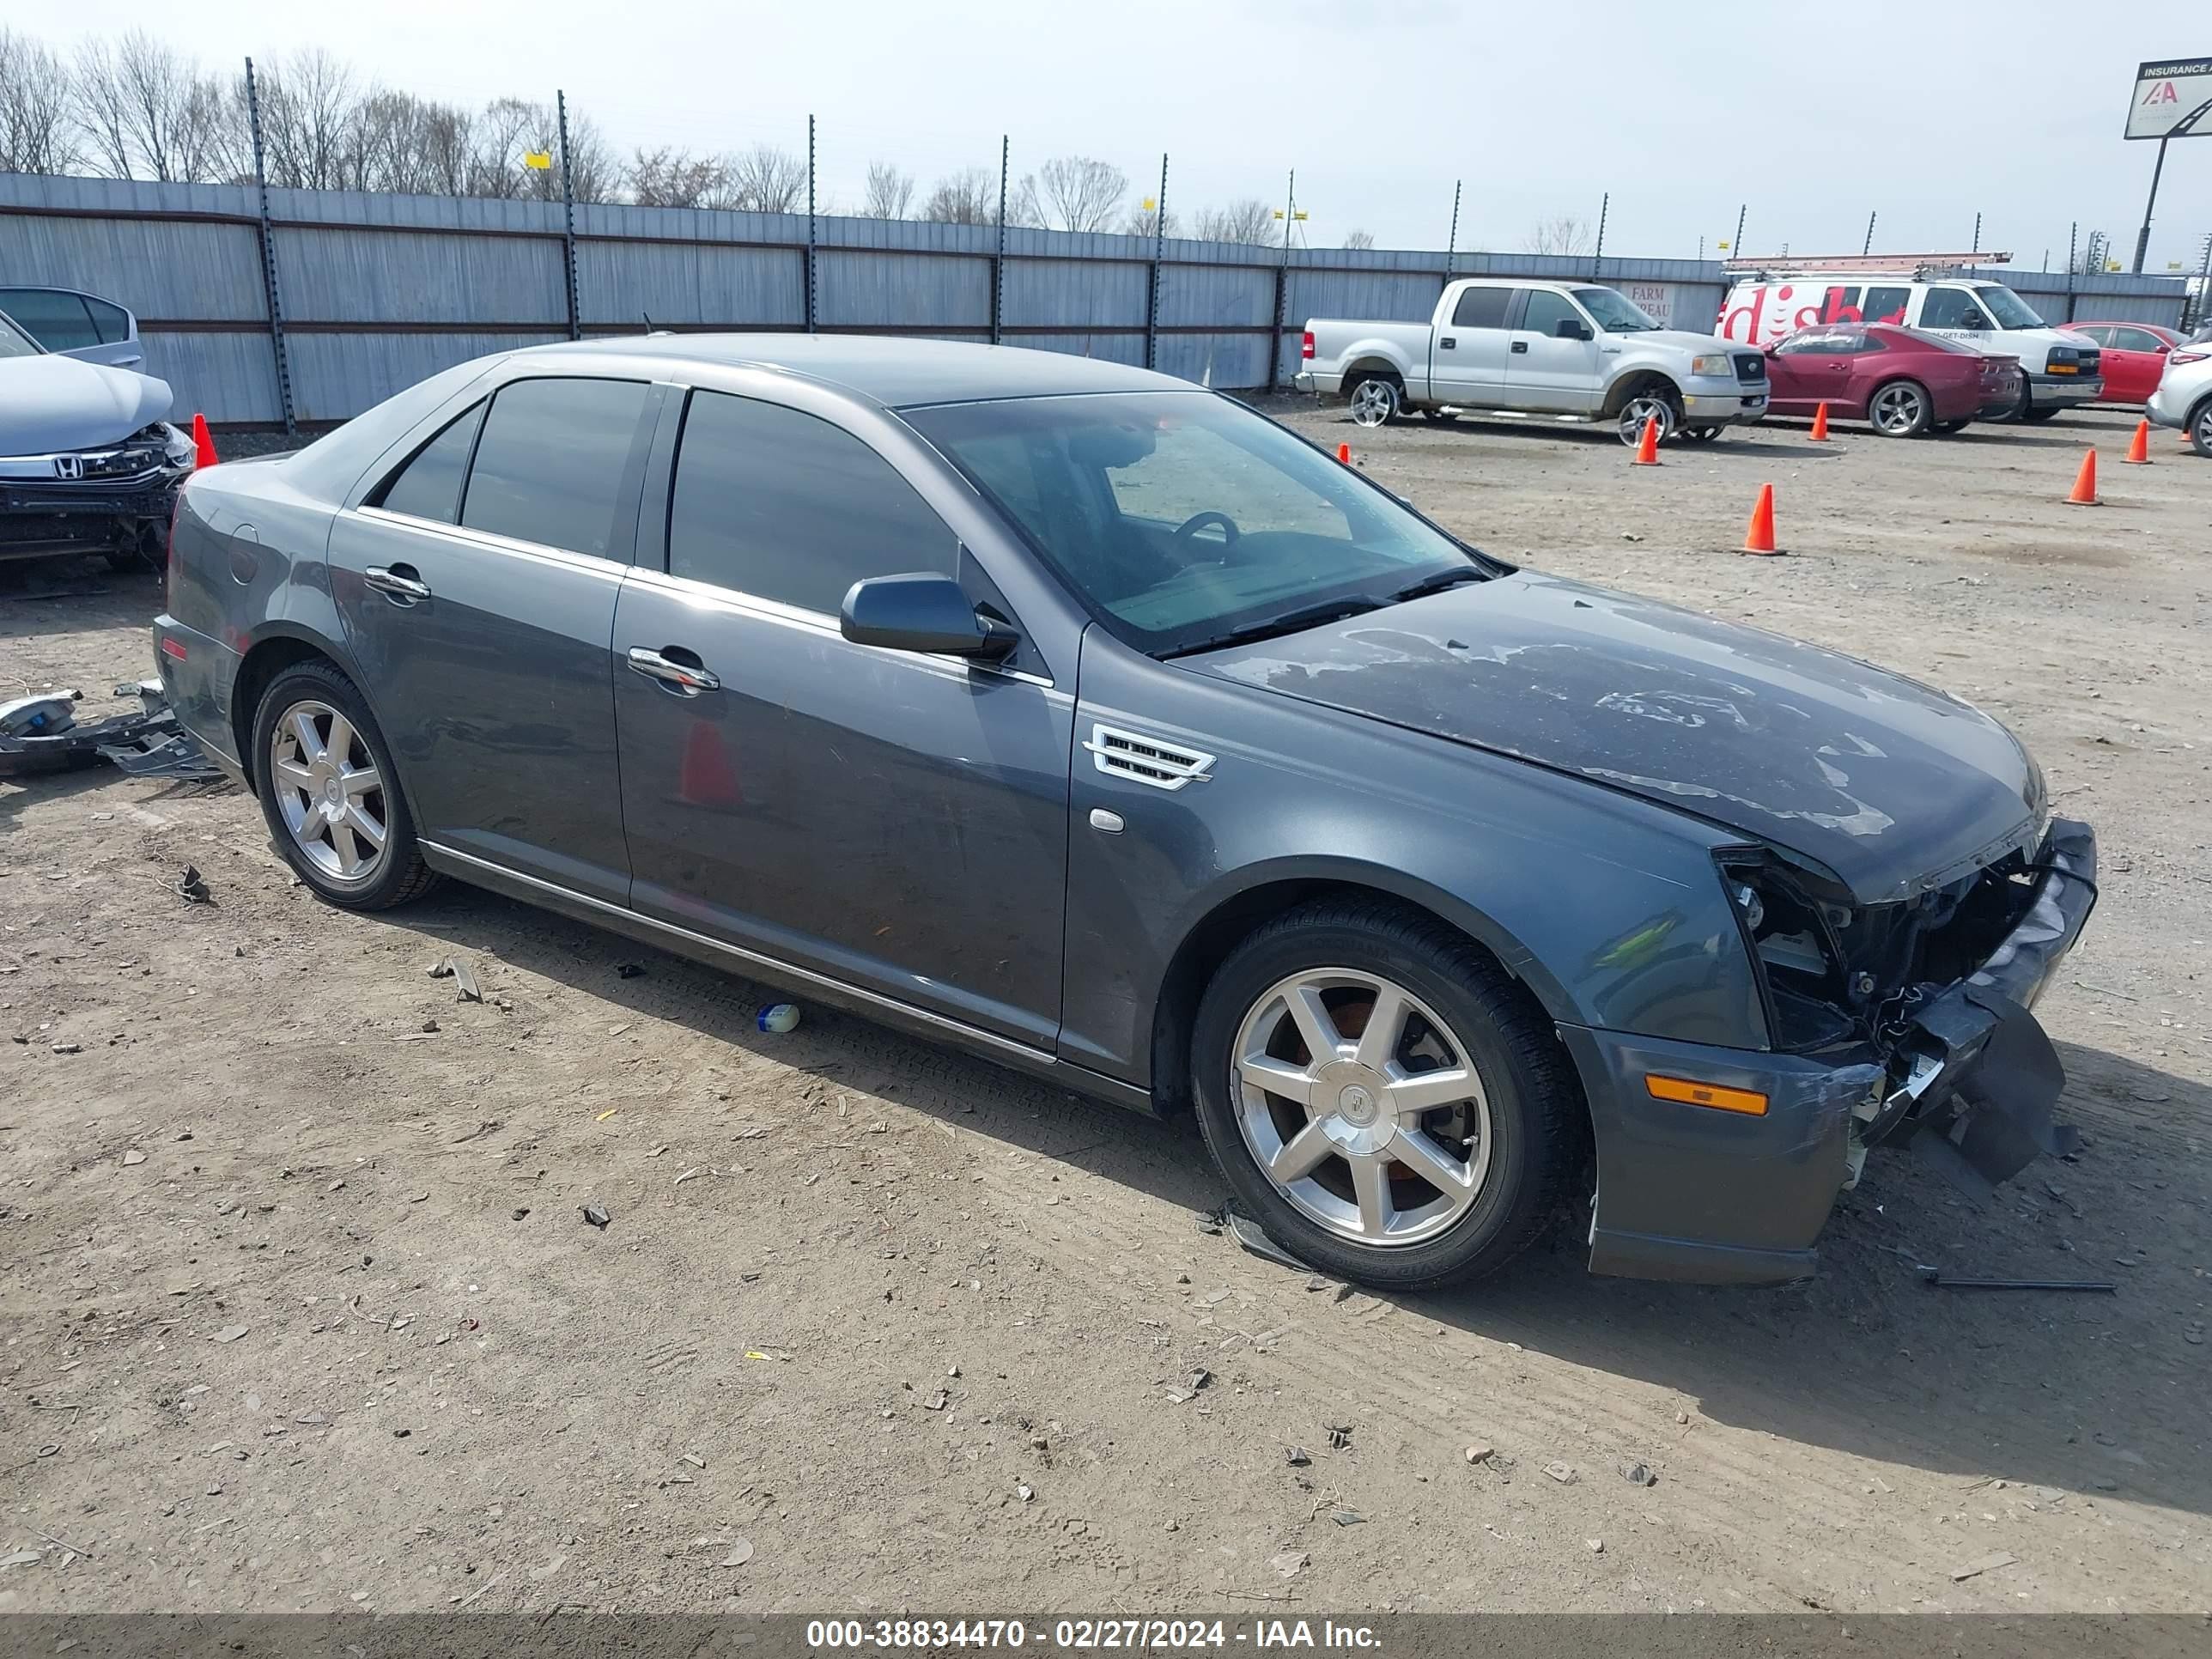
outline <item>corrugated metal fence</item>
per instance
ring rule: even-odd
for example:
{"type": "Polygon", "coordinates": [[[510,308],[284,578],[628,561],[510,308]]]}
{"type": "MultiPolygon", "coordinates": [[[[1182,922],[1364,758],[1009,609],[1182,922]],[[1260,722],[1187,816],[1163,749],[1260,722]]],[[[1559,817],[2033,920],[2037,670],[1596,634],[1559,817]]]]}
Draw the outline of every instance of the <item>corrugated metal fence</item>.
{"type": "MultiPolygon", "coordinates": [[[[1279,248],[1008,228],[1002,261],[996,227],[599,205],[576,209],[576,300],[570,315],[561,204],[270,190],[267,219],[283,334],[272,331],[258,192],[252,187],[0,175],[0,283],[57,284],[106,295],[137,313],[149,371],[170,381],[181,404],[224,425],[281,422],[280,361],[300,422],[339,421],[454,362],[521,345],[643,328],[756,330],[817,330],[990,339],[1140,364],[1227,390],[1285,384],[1295,369],[1300,324],[1310,314],[1425,320],[1448,276],[1444,252],[1279,248]]],[[[1675,325],[1704,330],[1714,322],[1728,280],[1714,262],[1459,252],[1449,273],[1603,280],[1675,325]]],[[[2145,277],[2054,277],[1996,271],[2054,319],[2094,295],[2098,316],[2172,322],[2181,305],[2179,283],[2145,277]]]]}

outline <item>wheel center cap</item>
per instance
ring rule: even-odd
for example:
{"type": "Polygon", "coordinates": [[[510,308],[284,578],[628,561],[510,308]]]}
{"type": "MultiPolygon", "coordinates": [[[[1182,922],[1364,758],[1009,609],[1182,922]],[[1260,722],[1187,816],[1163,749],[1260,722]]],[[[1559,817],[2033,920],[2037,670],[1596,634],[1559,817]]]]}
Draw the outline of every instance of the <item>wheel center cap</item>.
{"type": "Polygon", "coordinates": [[[1338,1096],[1337,1112],[1351,1123],[1364,1127],[1373,1121],[1376,1114],[1376,1105],[1371,1091],[1364,1085],[1354,1084],[1345,1087],[1338,1096]]]}
{"type": "Polygon", "coordinates": [[[1326,1135],[1348,1155],[1362,1155],[1381,1151],[1395,1135],[1395,1116],[1388,1108],[1387,1079],[1373,1069],[1347,1060],[1324,1065],[1316,1076],[1312,1106],[1326,1135]]]}
{"type": "Polygon", "coordinates": [[[326,781],[323,792],[324,805],[332,816],[336,816],[343,810],[343,791],[341,783],[335,776],[326,781]]]}

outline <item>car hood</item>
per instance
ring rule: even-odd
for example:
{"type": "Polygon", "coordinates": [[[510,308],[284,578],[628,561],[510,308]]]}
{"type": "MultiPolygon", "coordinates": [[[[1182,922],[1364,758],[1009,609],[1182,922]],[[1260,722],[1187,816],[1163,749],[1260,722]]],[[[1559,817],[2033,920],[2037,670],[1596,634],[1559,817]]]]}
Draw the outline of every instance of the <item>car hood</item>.
{"type": "Polygon", "coordinates": [[[1612,336],[1630,344],[1656,344],[1696,355],[1725,351],[1734,354],[1751,349],[1741,342],[1734,342],[1711,334],[1668,329],[1655,331],[1638,331],[1612,336]]]}
{"type": "Polygon", "coordinates": [[[43,454],[112,444],[167,416],[173,400],[167,382],[132,371],[52,354],[0,360],[0,455],[43,454]]]}
{"type": "Polygon", "coordinates": [[[1631,793],[1818,862],[1868,903],[1895,899],[1988,862],[2033,830],[2044,806],[2041,775],[2005,728],[1972,707],[1911,680],[1833,652],[1649,600],[1523,571],[1315,629],[1182,659],[1197,671],[1497,752],[1631,793]]]}

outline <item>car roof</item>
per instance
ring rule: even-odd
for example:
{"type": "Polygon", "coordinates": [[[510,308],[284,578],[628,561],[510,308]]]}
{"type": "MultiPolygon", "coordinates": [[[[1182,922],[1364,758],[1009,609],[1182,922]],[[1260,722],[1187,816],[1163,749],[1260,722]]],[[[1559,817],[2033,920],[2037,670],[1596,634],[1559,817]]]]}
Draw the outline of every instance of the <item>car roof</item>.
{"type": "Polygon", "coordinates": [[[1191,383],[1165,374],[1071,353],[944,340],[850,334],[700,333],[629,335],[526,349],[516,357],[659,357],[703,365],[765,368],[848,391],[889,407],[1095,392],[1191,391],[1191,383]]]}

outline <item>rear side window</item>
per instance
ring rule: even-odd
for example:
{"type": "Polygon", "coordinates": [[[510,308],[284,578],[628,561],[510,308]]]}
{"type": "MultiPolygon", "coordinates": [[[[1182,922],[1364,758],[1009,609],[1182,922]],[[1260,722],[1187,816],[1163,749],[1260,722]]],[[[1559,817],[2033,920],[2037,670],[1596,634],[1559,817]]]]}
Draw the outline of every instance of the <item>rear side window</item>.
{"type": "Polygon", "coordinates": [[[390,511],[446,524],[457,522],[462,484],[484,408],[480,403],[452,422],[417,453],[386,483],[374,503],[390,511]]]}
{"type": "Polygon", "coordinates": [[[50,351],[63,352],[100,344],[100,337],[82,300],[73,293],[42,289],[0,289],[0,307],[50,351]]]}
{"type": "Polygon", "coordinates": [[[1902,286],[1868,288],[1860,307],[1862,319],[1868,322],[1903,323],[1910,296],[1910,289],[1902,286]]]}
{"type": "Polygon", "coordinates": [[[915,571],[957,574],[958,543],[952,532],[885,459],[859,438],[824,421],[786,407],[731,395],[695,391],[686,416],[674,474],[668,544],[670,573],[817,612],[836,614],[851,585],[862,579],[915,571]]]}
{"type": "Polygon", "coordinates": [[[2120,349],[2143,352],[2157,352],[2165,349],[2165,342],[2146,330],[2136,328],[2118,328],[2105,331],[2107,337],[2100,343],[2120,349]]]}
{"type": "Polygon", "coordinates": [[[516,381],[501,389],[490,404],[467,480],[460,522],[467,527],[595,556],[607,557],[614,531],[614,519],[647,389],[641,382],[587,379],[542,379],[516,381]]]}
{"type": "Polygon", "coordinates": [[[129,339],[131,332],[130,314],[122,307],[90,296],[84,296],[83,302],[103,343],[119,343],[129,339]]]}
{"type": "Polygon", "coordinates": [[[1451,320],[1453,326],[1463,328],[1503,328],[1512,290],[1505,288],[1472,288],[1463,291],[1453,312],[1451,320]]]}

